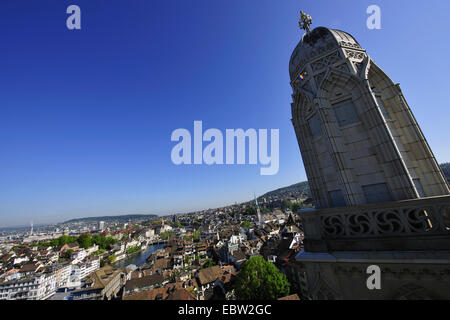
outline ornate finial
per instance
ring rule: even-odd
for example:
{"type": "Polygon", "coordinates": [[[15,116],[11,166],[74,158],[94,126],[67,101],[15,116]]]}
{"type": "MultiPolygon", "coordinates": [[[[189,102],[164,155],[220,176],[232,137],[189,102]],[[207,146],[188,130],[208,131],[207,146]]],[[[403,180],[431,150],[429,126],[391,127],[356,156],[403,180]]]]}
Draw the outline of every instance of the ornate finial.
{"type": "Polygon", "coordinates": [[[312,19],[310,15],[308,14],[306,14],[302,11],[300,11],[300,18],[299,23],[300,29],[305,30],[308,34],[310,31],[310,27],[312,23],[312,19]]]}

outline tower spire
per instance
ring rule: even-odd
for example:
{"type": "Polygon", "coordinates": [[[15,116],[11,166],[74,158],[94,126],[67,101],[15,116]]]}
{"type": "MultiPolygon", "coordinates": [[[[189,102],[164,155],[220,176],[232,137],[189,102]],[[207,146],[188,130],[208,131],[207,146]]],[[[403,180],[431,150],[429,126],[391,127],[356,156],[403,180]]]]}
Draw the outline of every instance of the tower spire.
{"type": "Polygon", "coordinates": [[[254,195],[255,206],[257,211],[258,224],[261,225],[262,225],[262,220],[261,216],[260,209],[258,202],[258,201],[255,194],[254,195]]]}

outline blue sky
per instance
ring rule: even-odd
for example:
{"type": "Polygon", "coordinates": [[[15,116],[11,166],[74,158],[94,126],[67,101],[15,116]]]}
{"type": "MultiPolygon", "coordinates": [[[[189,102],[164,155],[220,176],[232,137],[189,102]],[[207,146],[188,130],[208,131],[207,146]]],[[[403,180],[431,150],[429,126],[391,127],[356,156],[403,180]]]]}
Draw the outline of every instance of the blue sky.
{"type": "Polygon", "coordinates": [[[313,27],[323,26],[345,30],[352,34],[394,81],[399,83],[439,162],[450,161],[448,137],[450,66],[447,61],[450,54],[448,15],[450,2],[442,0],[414,1],[317,0],[313,1],[171,0],[70,0],[43,0],[37,1],[7,0],[0,3],[0,37],[2,44],[0,55],[0,226],[57,222],[84,216],[151,213],[165,214],[217,207],[251,199],[253,195],[306,180],[304,169],[290,119],[291,89],[289,83],[288,64],[291,53],[302,35],[297,25],[298,12],[301,8],[313,16],[313,27]],[[204,128],[280,129],[280,170],[276,176],[260,176],[259,166],[174,166],[169,155],[175,143],[169,141],[173,129],[184,128],[193,131],[193,120],[202,120],[204,128]],[[82,30],[70,31],[66,28],[66,8],[72,4],[80,5],[82,13],[82,30]],[[366,8],[376,3],[382,8],[382,30],[368,30],[366,8]]]}

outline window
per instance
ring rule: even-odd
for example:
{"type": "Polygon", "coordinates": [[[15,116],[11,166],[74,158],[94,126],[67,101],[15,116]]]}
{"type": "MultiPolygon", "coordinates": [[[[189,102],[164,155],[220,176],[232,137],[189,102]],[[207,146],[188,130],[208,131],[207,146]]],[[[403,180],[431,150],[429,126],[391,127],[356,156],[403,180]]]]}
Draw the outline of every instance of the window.
{"type": "Polygon", "coordinates": [[[320,137],[322,133],[321,125],[319,116],[316,112],[316,114],[308,120],[309,128],[310,126],[311,133],[314,139],[315,138],[320,137]]]}
{"type": "Polygon", "coordinates": [[[344,207],[346,206],[346,202],[343,194],[341,190],[335,190],[337,191],[333,191],[329,192],[329,195],[331,203],[331,207],[344,207]]]}
{"type": "Polygon", "coordinates": [[[338,123],[339,126],[341,127],[355,123],[359,122],[360,120],[355,107],[352,101],[348,100],[343,102],[336,104],[333,106],[338,123]]]}
{"type": "Polygon", "coordinates": [[[367,203],[370,204],[389,202],[393,200],[391,195],[388,189],[386,184],[382,183],[384,184],[367,185],[369,186],[362,186],[363,192],[365,196],[367,203]]]}

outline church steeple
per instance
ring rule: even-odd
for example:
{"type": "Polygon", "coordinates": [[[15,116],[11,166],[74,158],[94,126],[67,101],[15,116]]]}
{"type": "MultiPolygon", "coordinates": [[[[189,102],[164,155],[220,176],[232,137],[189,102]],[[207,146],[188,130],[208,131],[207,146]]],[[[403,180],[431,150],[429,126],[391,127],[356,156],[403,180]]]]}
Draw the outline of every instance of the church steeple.
{"type": "MultiPolygon", "coordinates": [[[[363,205],[445,195],[450,193],[449,187],[436,160],[399,87],[375,63],[354,37],[343,31],[319,27],[304,35],[292,55],[289,67],[293,92],[292,121],[301,153],[303,158],[312,196],[316,209],[363,205]]],[[[304,16],[306,31],[308,27],[308,18],[304,16]]]]}
{"type": "Polygon", "coordinates": [[[255,205],[257,212],[258,224],[261,225],[263,224],[262,221],[260,209],[257,199],[255,194],[254,193],[255,205]]]}

